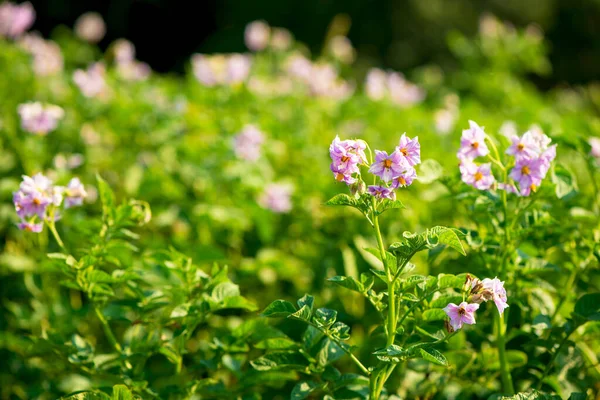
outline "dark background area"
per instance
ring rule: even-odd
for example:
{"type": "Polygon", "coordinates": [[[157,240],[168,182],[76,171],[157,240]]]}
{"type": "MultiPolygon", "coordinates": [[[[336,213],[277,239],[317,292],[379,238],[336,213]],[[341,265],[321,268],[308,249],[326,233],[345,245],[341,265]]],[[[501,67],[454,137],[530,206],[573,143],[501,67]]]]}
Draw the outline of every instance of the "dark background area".
{"type": "Polygon", "coordinates": [[[208,0],[186,1],[157,0],[31,0],[37,12],[37,20],[33,28],[47,35],[59,24],[72,25],[78,16],[87,11],[96,11],[103,15],[108,27],[107,37],[99,44],[104,48],[115,39],[125,37],[136,45],[138,58],[149,63],[158,72],[181,72],[193,52],[232,52],[245,51],[243,40],[244,26],[251,21],[262,18],[271,25],[288,28],[297,39],[307,44],[314,54],[320,51],[329,25],[337,14],[348,14],[352,23],[348,35],[363,62],[404,71],[423,64],[434,63],[446,67],[452,66],[452,57],[446,46],[446,35],[454,29],[470,35],[476,34],[480,16],[487,11],[518,26],[534,23],[541,27],[551,45],[550,54],[553,70],[551,76],[535,80],[542,88],[563,83],[584,83],[600,79],[600,0],[306,0],[208,0]]]}

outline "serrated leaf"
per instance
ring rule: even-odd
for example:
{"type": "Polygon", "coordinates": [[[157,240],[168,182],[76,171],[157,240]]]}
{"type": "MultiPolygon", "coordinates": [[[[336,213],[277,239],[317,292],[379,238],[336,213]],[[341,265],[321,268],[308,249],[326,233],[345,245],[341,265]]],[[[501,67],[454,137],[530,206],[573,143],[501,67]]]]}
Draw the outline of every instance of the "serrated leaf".
{"type": "Polygon", "coordinates": [[[447,361],[443,354],[435,349],[431,348],[419,348],[418,353],[423,359],[431,362],[438,365],[447,366],[447,361]]]}
{"type": "Polygon", "coordinates": [[[292,400],[302,400],[306,398],[321,385],[313,381],[301,381],[295,385],[292,391],[290,398],[292,400]]]}
{"type": "Polygon", "coordinates": [[[272,318],[280,318],[287,317],[297,311],[294,306],[291,302],[283,300],[275,300],[268,306],[265,309],[261,314],[262,316],[272,318]]]}

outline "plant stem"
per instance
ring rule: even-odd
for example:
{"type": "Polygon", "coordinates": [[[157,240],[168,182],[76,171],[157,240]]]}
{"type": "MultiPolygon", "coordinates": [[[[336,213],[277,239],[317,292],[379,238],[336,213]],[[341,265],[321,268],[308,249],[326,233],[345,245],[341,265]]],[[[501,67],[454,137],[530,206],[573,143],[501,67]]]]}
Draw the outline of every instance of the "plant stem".
{"type": "Polygon", "coordinates": [[[106,336],[117,352],[121,353],[122,349],[120,345],[114,335],[107,320],[95,304],[93,307],[98,318],[102,324],[106,336]]]}
{"type": "Polygon", "coordinates": [[[503,319],[503,317],[498,314],[494,313],[497,325],[497,343],[500,365],[501,375],[503,390],[505,394],[512,395],[514,394],[514,389],[512,379],[510,372],[510,368],[507,360],[505,346],[505,325],[503,319]]]}
{"type": "Polygon", "coordinates": [[[47,222],[48,227],[55,239],[57,243],[63,251],[67,251],[66,250],[65,246],[58,233],[55,226],[54,216],[52,214],[50,218],[47,222]]]}

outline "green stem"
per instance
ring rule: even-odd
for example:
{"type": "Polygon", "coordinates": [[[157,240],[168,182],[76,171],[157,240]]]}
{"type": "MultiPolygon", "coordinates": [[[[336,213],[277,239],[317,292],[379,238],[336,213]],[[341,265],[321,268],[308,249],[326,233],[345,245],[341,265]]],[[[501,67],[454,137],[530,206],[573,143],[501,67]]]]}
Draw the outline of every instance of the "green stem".
{"type": "Polygon", "coordinates": [[[120,345],[114,335],[107,320],[95,304],[93,307],[95,312],[103,327],[105,334],[110,342],[117,352],[121,353],[122,349],[120,345]]]}
{"type": "Polygon", "coordinates": [[[66,251],[66,248],[58,233],[56,229],[53,212],[50,217],[47,221],[47,225],[49,229],[54,237],[57,243],[63,251],[66,251]]]}
{"type": "Polygon", "coordinates": [[[504,394],[513,395],[514,393],[514,389],[512,379],[510,372],[510,368],[507,360],[505,346],[505,325],[503,319],[503,317],[498,314],[494,313],[497,325],[497,343],[500,365],[501,376],[504,394]]]}

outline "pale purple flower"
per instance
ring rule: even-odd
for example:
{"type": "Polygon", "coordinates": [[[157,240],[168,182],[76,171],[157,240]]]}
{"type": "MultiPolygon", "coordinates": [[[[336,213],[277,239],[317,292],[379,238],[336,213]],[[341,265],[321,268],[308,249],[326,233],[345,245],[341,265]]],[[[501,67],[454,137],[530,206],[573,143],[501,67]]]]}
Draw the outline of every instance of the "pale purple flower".
{"type": "Polygon", "coordinates": [[[531,158],[533,159],[522,158],[517,161],[514,168],[510,172],[509,177],[518,183],[521,196],[529,196],[532,190],[535,191],[540,184],[545,174],[544,170],[548,171],[544,160],[540,158],[531,158]]]}
{"type": "Polygon", "coordinates": [[[393,178],[391,187],[395,189],[402,187],[406,187],[411,185],[416,178],[416,170],[412,167],[406,165],[406,169],[402,173],[397,176],[393,178]]]}
{"type": "Polygon", "coordinates": [[[243,82],[248,76],[252,62],[251,58],[247,55],[238,54],[226,55],[219,54],[215,55],[208,55],[196,54],[192,56],[192,64],[193,72],[197,80],[205,86],[211,87],[219,85],[234,84],[243,82]]]}
{"type": "Polygon", "coordinates": [[[421,163],[420,152],[420,144],[417,136],[413,139],[407,137],[405,133],[401,137],[399,144],[396,148],[396,151],[400,152],[410,166],[414,166],[421,163]]]}
{"type": "Polygon", "coordinates": [[[511,139],[511,144],[506,151],[506,154],[513,155],[517,160],[524,157],[529,158],[537,156],[540,150],[537,142],[534,138],[532,133],[528,131],[520,137],[515,135],[511,139]]]}
{"type": "Polygon", "coordinates": [[[125,39],[117,39],[112,45],[112,49],[116,63],[126,63],[131,62],[135,60],[135,46],[129,40],[125,39]]]}
{"type": "Polygon", "coordinates": [[[16,38],[21,35],[31,27],[35,19],[35,11],[31,3],[27,2],[20,4],[16,4],[9,2],[0,4],[0,37],[16,38]]]}
{"type": "Polygon", "coordinates": [[[369,172],[380,177],[383,181],[387,182],[391,181],[394,177],[402,174],[407,168],[407,163],[403,155],[398,150],[389,155],[386,151],[375,150],[376,155],[375,158],[375,162],[370,166],[369,172]]]}
{"type": "Polygon", "coordinates": [[[60,120],[64,117],[64,112],[62,108],[58,106],[36,102],[31,102],[29,103],[25,103],[18,106],[18,112],[20,116],[22,129],[33,134],[40,135],[46,135],[50,132],[56,129],[60,120]]]}
{"type": "Polygon", "coordinates": [[[131,81],[144,81],[149,77],[151,73],[151,69],[149,65],[145,63],[134,60],[129,62],[118,63],[116,68],[118,73],[123,79],[131,81]]]}
{"type": "Polygon", "coordinates": [[[499,130],[499,133],[506,137],[506,138],[510,139],[518,135],[517,126],[515,122],[514,121],[506,120],[508,121],[504,121],[499,130]]]}
{"type": "Polygon", "coordinates": [[[338,136],[336,136],[329,147],[330,156],[332,160],[330,167],[337,181],[342,181],[349,185],[355,183],[356,179],[352,175],[359,172],[359,164],[366,164],[366,154],[365,156],[366,143],[361,140],[347,140],[341,141],[338,136]]]}
{"type": "Polygon", "coordinates": [[[82,205],[84,198],[88,195],[84,187],[79,178],[73,178],[64,190],[65,200],[65,208],[69,208],[82,205]]]}
{"type": "Polygon", "coordinates": [[[591,156],[597,159],[600,159],[600,138],[598,137],[593,137],[589,138],[588,142],[591,147],[590,154],[591,156]]]}
{"type": "Polygon", "coordinates": [[[469,121],[470,128],[463,130],[461,140],[461,146],[457,155],[459,159],[472,160],[478,157],[489,155],[489,150],[485,142],[486,135],[483,129],[474,121],[469,121]]]}
{"type": "Polygon", "coordinates": [[[392,101],[402,107],[408,107],[420,103],[424,100],[426,94],[425,91],[416,85],[406,80],[402,74],[395,72],[388,73],[387,81],[389,94],[392,101]]]}
{"type": "Polygon", "coordinates": [[[227,82],[231,84],[237,84],[242,82],[246,80],[249,74],[252,63],[251,58],[247,55],[237,54],[233,54],[228,58],[227,69],[227,82]]]}
{"type": "Polygon", "coordinates": [[[35,233],[39,233],[42,231],[43,227],[43,222],[36,223],[25,221],[27,220],[22,220],[18,225],[19,229],[35,233]]]}
{"type": "Polygon", "coordinates": [[[501,315],[505,309],[509,307],[507,303],[507,295],[506,291],[504,287],[504,282],[495,277],[494,279],[485,278],[481,281],[483,288],[489,290],[492,294],[492,298],[498,310],[501,315]]]}
{"type": "Polygon", "coordinates": [[[380,100],[384,98],[387,92],[387,77],[386,73],[382,70],[378,68],[371,68],[366,76],[365,87],[365,91],[368,97],[372,100],[380,100]]]}
{"type": "Polygon", "coordinates": [[[534,124],[534,125],[530,126],[529,131],[538,149],[538,152],[542,152],[547,149],[551,142],[551,140],[542,130],[539,126],[534,124]]]}
{"type": "Polygon", "coordinates": [[[83,14],[76,20],[74,28],[76,35],[83,40],[92,43],[97,43],[102,40],[106,33],[106,25],[101,15],[96,12],[88,12],[83,14]]]}
{"type": "Polygon", "coordinates": [[[54,42],[45,40],[37,34],[25,34],[19,41],[19,46],[29,53],[33,56],[33,70],[37,76],[46,76],[53,75],[63,70],[64,63],[60,47],[54,42]]]}
{"type": "Polygon", "coordinates": [[[387,199],[394,200],[396,199],[396,195],[393,189],[384,186],[376,185],[370,185],[367,190],[370,195],[378,199],[387,199]]]}
{"type": "Polygon", "coordinates": [[[87,70],[77,69],[73,74],[73,80],[84,96],[90,98],[95,97],[103,93],[106,89],[105,74],[105,66],[101,63],[93,63],[87,70]]]}
{"type": "Polygon", "coordinates": [[[255,161],[259,159],[260,155],[261,147],[264,141],[264,135],[255,125],[246,125],[239,134],[236,135],[233,140],[233,146],[236,156],[247,161],[255,161]]]}
{"type": "Polygon", "coordinates": [[[487,163],[478,165],[473,162],[465,159],[460,166],[461,178],[465,183],[474,187],[479,190],[489,190],[495,182],[495,179],[491,171],[491,163],[487,163]]]}
{"type": "Polygon", "coordinates": [[[444,135],[448,134],[453,129],[456,122],[456,112],[452,110],[446,109],[438,109],[434,114],[435,126],[436,130],[439,134],[444,135]]]}
{"type": "Polygon", "coordinates": [[[313,66],[312,62],[304,56],[296,54],[288,58],[286,62],[286,69],[289,74],[294,77],[299,79],[304,82],[308,82],[311,77],[313,66]]]}
{"type": "Polygon", "coordinates": [[[556,149],[557,145],[555,144],[548,147],[542,152],[540,156],[540,160],[542,160],[541,167],[542,175],[545,177],[549,169],[551,164],[554,160],[556,157],[556,149]]]}
{"type": "Polygon", "coordinates": [[[259,199],[259,203],[263,208],[268,209],[276,213],[286,213],[292,210],[292,206],[291,197],[293,189],[290,185],[277,183],[273,183],[266,186],[263,193],[259,199]]]}
{"type": "Polygon", "coordinates": [[[52,181],[43,175],[39,173],[32,177],[24,176],[18,191],[13,193],[13,203],[18,216],[23,219],[37,216],[43,220],[48,206],[57,202],[59,205],[61,199],[56,197],[52,184],[52,181]]]}
{"type": "Polygon", "coordinates": [[[266,22],[262,21],[255,21],[250,23],[246,26],[244,36],[246,45],[250,50],[255,51],[259,51],[264,50],[267,46],[269,42],[270,36],[270,27],[266,22]]]}
{"type": "Polygon", "coordinates": [[[456,330],[462,328],[463,324],[467,324],[472,325],[476,323],[475,318],[475,311],[479,309],[479,304],[473,303],[474,304],[469,304],[465,302],[461,302],[459,305],[453,304],[455,303],[450,303],[443,309],[450,319],[450,323],[453,329],[456,330]]]}

